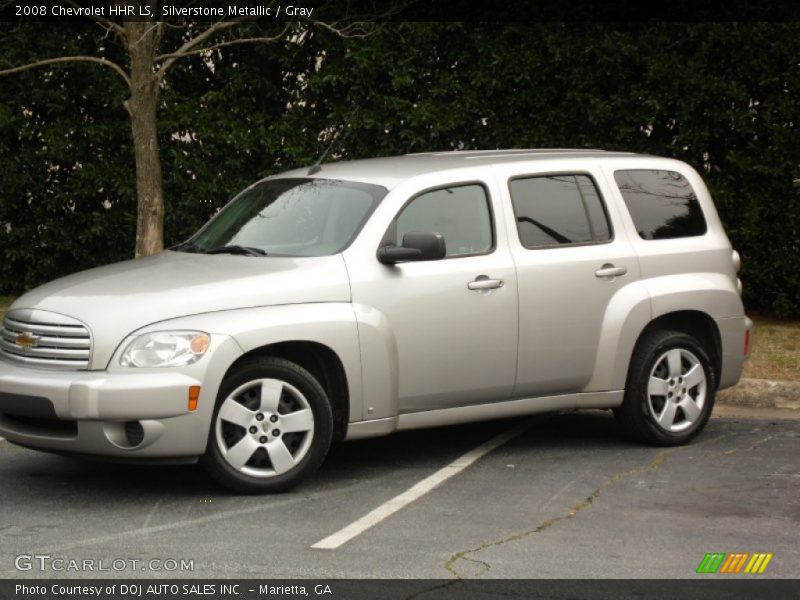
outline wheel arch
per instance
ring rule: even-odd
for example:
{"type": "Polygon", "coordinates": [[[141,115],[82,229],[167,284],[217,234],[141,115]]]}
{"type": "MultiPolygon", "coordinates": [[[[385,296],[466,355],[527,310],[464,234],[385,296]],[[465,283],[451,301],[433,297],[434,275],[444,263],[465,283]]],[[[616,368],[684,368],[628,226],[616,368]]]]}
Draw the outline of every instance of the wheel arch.
{"type": "Polygon", "coordinates": [[[664,331],[669,330],[678,331],[694,338],[701,344],[708,354],[714,371],[716,385],[719,385],[722,366],[722,346],[720,332],[716,322],[709,314],[699,310],[681,310],[663,314],[651,320],[643,329],[638,336],[633,352],[647,335],[654,331],[664,331]]]}
{"type": "Polygon", "coordinates": [[[319,383],[325,391],[331,404],[334,422],[333,441],[341,441],[345,437],[350,416],[350,392],[347,376],[343,362],[336,352],[328,346],[319,342],[307,340],[287,340],[268,344],[254,348],[242,355],[228,367],[224,377],[228,377],[238,366],[252,358],[258,356],[282,358],[294,363],[308,371],[319,383]]]}
{"type": "Polygon", "coordinates": [[[718,386],[725,381],[723,372],[730,360],[730,355],[725,355],[723,351],[726,347],[725,331],[720,329],[720,321],[729,318],[740,318],[743,314],[742,302],[730,278],[716,273],[706,273],[701,276],[669,276],[647,279],[624,288],[614,297],[605,314],[594,371],[591,380],[582,391],[587,392],[622,390],[626,386],[630,365],[637,346],[647,333],[657,328],[672,329],[696,337],[706,350],[711,360],[718,386]]]}

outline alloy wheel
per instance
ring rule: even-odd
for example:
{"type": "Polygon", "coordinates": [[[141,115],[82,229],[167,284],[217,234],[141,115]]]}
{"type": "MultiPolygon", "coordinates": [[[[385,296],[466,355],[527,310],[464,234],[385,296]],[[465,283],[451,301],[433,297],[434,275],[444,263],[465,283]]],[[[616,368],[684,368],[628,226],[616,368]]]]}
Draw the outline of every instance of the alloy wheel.
{"type": "Polygon", "coordinates": [[[701,416],[706,399],[707,385],[707,377],[701,361],[690,351],[684,348],[673,348],[663,353],[655,362],[650,374],[647,386],[647,401],[649,410],[659,427],[673,433],[681,432],[692,426],[701,416]]]}
{"type": "Polygon", "coordinates": [[[274,477],[289,472],[301,462],[310,449],[314,433],[314,416],[308,400],[297,388],[279,379],[265,378],[250,381],[238,387],[224,399],[218,411],[215,426],[216,443],[224,460],[233,468],[246,475],[263,478],[274,477]]]}

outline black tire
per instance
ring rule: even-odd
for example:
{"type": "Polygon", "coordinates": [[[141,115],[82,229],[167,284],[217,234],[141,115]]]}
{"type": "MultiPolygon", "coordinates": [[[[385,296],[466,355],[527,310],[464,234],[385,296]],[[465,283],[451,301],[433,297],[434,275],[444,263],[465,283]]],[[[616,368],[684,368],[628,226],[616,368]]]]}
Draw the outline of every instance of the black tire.
{"type": "Polygon", "coordinates": [[[206,453],[200,458],[200,464],[213,479],[225,487],[238,492],[256,494],[277,493],[290,490],[314,473],[324,461],[331,444],[333,428],[333,419],[331,405],[324,390],[317,380],[305,369],[294,363],[281,358],[263,356],[250,359],[238,366],[224,379],[219,391],[209,433],[206,453]],[[244,473],[232,466],[224,456],[217,438],[217,421],[222,404],[237,389],[263,379],[279,380],[292,386],[304,397],[313,415],[313,431],[307,432],[311,439],[303,458],[293,467],[284,473],[258,477],[244,473]]]}
{"type": "MultiPolygon", "coordinates": [[[[702,431],[711,415],[715,399],[716,385],[716,375],[706,350],[696,339],[682,332],[657,330],[645,335],[636,345],[629,368],[623,404],[614,410],[615,417],[624,432],[639,441],[660,446],[674,446],[687,444],[702,431]],[[679,397],[677,393],[670,391],[670,397],[648,393],[651,373],[656,369],[670,369],[664,363],[664,356],[671,350],[682,351],[682,362],[696,357],[705,375],[703,403],[698,415],[690,421],[689,413],[683,413],[681,408],[675,409],[675,427],[686,427],[679,431],[671,431],[659,424],[656,415],[669,399],[679,397]]],[[[682,391],[678,380],[666,374],[668,390],[682,391]]],[[[689,389],[688,394],[698,393],[699,385],[689,389]]],[[[681,398],[687,399],[685,393],[681,398]]]]}

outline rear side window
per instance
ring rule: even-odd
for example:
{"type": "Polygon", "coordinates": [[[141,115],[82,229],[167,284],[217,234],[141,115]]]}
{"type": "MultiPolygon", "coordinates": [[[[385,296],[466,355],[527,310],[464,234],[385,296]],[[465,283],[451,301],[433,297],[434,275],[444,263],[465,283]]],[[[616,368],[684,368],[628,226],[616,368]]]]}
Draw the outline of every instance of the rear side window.
{"type": "Polygon", "coordinates": [[[593,180],[588,175],[554,175],[511,179],[509,185],[520,241],[524,247],[531,249],[573,244],[603,242],[611,239],[611,231],[603,203],[593,180]]]}
{"type": "Polygon", "coordinates": [[[699,236],[706,233],[707,225],[696,195],[686,178],[677,172],[662,170],[626,170],[615,172],[615,179],[640,237],[647,240],[655,240],[699,236]]]}
{"type": "Polygon", "coordinates": [[[414,232],[436,232],[441,234],[445,240],[446,257],[487,253],[493,248],[492,219],[487,194],[483,186],[478,184],[468,184],[438,189],[423,193],[412,200],[397,217],[395,224],[396,243],[402,243],[404,234],[414,232]]]}

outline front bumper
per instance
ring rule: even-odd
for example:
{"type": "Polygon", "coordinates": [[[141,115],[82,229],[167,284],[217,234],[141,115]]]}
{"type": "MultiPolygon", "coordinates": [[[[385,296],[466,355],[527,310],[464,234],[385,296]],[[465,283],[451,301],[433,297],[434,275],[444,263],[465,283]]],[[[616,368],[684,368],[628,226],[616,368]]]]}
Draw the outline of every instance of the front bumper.
{"type": "Polygon", "coordinates": [[[161,458],[198,456],[204,452],[218,387],[227,368],[242,353],[237,344],[228,338],[219,341],[214,352],[197,363],[178,369],[126,369],[122,371],[52,371],[28,368],[0,360],[0,435],[9,441],[28,447],[59,452],[126,458],[161,458]],[[193,386],[201,386],[197,410],[189,410],[189,389],[193,386]]]}

